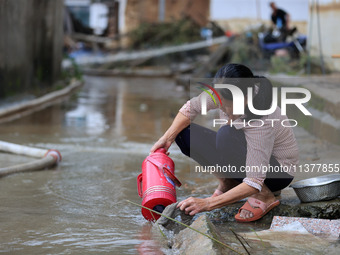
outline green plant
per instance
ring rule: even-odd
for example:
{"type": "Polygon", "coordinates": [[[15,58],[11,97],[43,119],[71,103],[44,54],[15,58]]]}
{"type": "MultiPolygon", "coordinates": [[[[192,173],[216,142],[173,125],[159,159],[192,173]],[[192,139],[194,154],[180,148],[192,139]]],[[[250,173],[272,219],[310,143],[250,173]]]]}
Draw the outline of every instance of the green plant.
{"type": "Polygon", "coordinates": [[[63,70],[62,74],[62,78],[68,82],[70,79],[75,78],[79,80],[82,80],[82,74],[81,70],[79,66],[74,59],[67,56],[66,59],[70,60],[71,64],[71,67],[65,70],[63,70]]]}
{"type": "Polygon", "coordinates": [[[158,47],[168,45],[176,45],[201,40],[200,33],[200,26],[187,16],[181,19],[176,21],[160,23],[142,23],[135,29],[128,34],[131,42],[131,49],[140,49],[154,47],[158,47]]]}

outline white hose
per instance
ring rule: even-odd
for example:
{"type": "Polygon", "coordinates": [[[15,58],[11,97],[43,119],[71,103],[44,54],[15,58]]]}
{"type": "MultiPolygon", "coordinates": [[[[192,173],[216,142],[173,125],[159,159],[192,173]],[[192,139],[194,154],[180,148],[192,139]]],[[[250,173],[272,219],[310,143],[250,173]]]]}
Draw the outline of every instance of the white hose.
{"type": "Polygon", "coordinates": [[[10,143],[2,141],[0,141],[0,151],[2,151],[20,155],[23,155],[33,157],[40,158],[44,157],[48,150],[44,149],[40,149],[26,146],[10,143]]]}
{"type": "Polygon", "coordinates": [[[50,155],[49,155],[45,157],[44,158],[27,163],[13,166],[10,167],[0,168],[0,177],[4,177],[4,176],[16,173],[22,172],[35,171],[47,168],[52,166],[56,164],[57,159],[54,157],[50,155]]]}
{"type": "Polygon", "coordinates": [[[41,158],[41,159],[31,162],[23,164],[2,168],[0,168],[0,177],[2,177],[10,174],[22,172],[33,171],[44,169],[52,166],[60,162],[62,158],[60,152],[56,150],[51,150],[41,149],[20,145],[15,144],[2,141],[0,141],[0,151],[8,152],[10,153],[28,156],[32,157],[41,158]]]}

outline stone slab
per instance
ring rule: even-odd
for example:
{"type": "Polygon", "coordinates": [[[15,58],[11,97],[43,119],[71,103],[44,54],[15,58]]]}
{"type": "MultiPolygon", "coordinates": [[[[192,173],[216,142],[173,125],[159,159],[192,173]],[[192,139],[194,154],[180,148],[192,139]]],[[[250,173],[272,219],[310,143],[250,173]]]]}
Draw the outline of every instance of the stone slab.
{"type": "Polygon", "coordinates": [[[285,226],[294,222],[298,222],[301,223],[304,228],[310,233],[314,235],[322,236],[331,237],[336,239],[339,238],[340,232],[340,220],[316,219],[296,217],[295,217],[274,216],[270,229],[275,230],[285,226]]]}
{"type": "Polygon", "coordinates": [[[338,254],[339,248],[339,244],[335,242],[331,242],[329,241],[313,235],[309,233],[300,233],[296,231],[283,231],[265,230],[263,231],[243,233],[243,237],[247,240],[251,247],[250,254],[316,254],[314,255],[325,254],[329,255],[332,254],[338,254]]]}
{"type": "MultiPolygon", "coordinates": [[[[233,251],[229,249],[209,238],[199,233],[192,230],[192,229],[187,228],[179,232],[179,234],[175,236],[174,240],[173,251],[178,254],[213,255],[232,254],[233,251]]],[[[208,217],[204,214],[195,220],[190,226],[195,229],[206,235],[210,236],[226,244],[230,245],[230,242],[225,242],[208,217]]],[[[243,252],[242,247],[232,247],[232,249],[235,249],[239,252],[243,252]]]]}

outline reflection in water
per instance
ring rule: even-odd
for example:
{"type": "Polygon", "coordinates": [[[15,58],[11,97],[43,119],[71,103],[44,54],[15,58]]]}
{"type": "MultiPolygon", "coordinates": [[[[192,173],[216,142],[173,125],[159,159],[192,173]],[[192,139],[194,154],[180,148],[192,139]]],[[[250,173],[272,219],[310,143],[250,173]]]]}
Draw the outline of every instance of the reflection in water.
{"type": "Polygon", "coordinates": [[[152,226],[151,223],[147,223],[142,226],[140,233],[139,238],[142,242],[137,245],[136,246],[136,251],[137,249],[139,255],[158,255],[165,254],[164,249],[162,249],[162,248],[158,242],[153,239],[151,230],[152,226]]]}
{"type": "Polygon", "coordinates": [[[120,83],[119,81],[118,87],[116,108],[115,121],[115,135],[118,136],[122,136],[123,134],[123,123],[122,119],[123,115],[123,104],[125,89],[125,81],[121,81],[120,83]]]}
{"type": "Polygon", "coordinates": [[[95,87],[89,89],[87,93],[83,93],[79,94],[78,105],[76,109],[66,112],[65,116],[66,120],[66,125],[73,126],[81,127],[85,127],[87,135],[99,135],[105,132],[108,127],[105,117],[103,114],[101,109],[106,102],[107,97],[96,88],[95,87]]]}

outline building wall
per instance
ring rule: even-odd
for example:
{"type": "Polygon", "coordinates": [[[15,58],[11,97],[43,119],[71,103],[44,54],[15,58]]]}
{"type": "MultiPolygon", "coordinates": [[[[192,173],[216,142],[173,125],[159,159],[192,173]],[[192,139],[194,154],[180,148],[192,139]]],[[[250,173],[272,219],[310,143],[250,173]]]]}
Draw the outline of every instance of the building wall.
{"type": "MultiPolygon", "coordinates": [[[[167,22],[180,19],[185,16],[189,16],[202,26],[206,25],[209,18],[210,8],[210,0],[165,0],[165,21],[167,22]]],[[[137,27],[140,23],[145,22],[159,22],[159,0],[127,0],[125,11],[124,29],[123,33],[127,33],[137,27]]]]}
{"type": "MultiPolygon", "coordinates": [[[[330,68],[340,72],[340,58],[332,58],[332,54],[340,54],[340,35],[338,26],[340,23],[340,1],[320,1],[319,12],[320,21],[321,47],[324,57],[325,62],[329,65],[330,68]]],[[[310,19],[309,24],[309,28],[312,32],[310,36],[311,52],[313,56],[319,57],[320,47],[318,33],[318,28],[316,12],[316,8],[314,7],[313,15],[310,19]]],[[[312,14],[312,9],[310,9],[310,10],[312,14]]]]}
{"type": "Polygon", "coordinates": [[[38,0],[0,0],[0,29],[1,33],[0,46],[0,98],[36,87],[51,86],[54,82],[60,78],[61,68],[63,37],[63,0],[46,0],[42,1],[38,0]]]}
{"type": "Polygon", "coordinates": [[[184,0],[180,1],[172,0],[166,0],[165,15],[165,20],[168,21],[181,19],[184,16],[188,16],[192,18],[193,20],[201,26],[205,26],[207,23],[209,19],[210,13],[210,0],[184,0]]]}
{"type": "Polygon", "coordinates": [[[123,21],[125,25],[123,33],[127,33],[132,30],[136,28],[140,24],[144,22],[156,22],[158,19],[158,0],[146,0],[142,1],[138,0],[127,0],[127,2],[125,12],[125,20],[123,21]]]}

